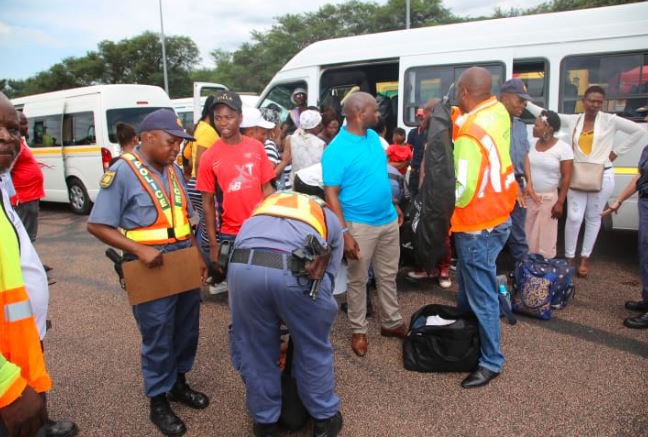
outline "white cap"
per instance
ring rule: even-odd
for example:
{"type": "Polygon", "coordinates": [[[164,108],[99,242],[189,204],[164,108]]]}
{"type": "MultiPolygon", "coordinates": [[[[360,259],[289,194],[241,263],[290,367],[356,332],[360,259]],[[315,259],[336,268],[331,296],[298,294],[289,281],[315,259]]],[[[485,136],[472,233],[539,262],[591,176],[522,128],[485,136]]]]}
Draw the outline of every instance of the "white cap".
{"type": "Polygon", "coordinates": [[[243,107],[242,113],[243,117],[240,127],[243,128],[260,127],[266,129],[271,129],[275,127],[275,124],[264,119],[259,109],[255,107],[243,107]]]}

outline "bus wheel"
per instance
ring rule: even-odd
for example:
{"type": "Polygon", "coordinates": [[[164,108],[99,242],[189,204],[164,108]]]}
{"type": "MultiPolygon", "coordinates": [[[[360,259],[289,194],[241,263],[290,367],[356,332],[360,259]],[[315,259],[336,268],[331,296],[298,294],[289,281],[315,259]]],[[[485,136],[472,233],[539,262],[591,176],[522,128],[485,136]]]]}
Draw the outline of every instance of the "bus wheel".
{"type": "Polygon", "coordinates": [[[74,178],[70,178],[68,182],[68,186],[69,198],[72,211],[77,214],[84,215],[88,214],[90,212],[91,204],[87,191],[82,182],[78,179],[74,178]]]}

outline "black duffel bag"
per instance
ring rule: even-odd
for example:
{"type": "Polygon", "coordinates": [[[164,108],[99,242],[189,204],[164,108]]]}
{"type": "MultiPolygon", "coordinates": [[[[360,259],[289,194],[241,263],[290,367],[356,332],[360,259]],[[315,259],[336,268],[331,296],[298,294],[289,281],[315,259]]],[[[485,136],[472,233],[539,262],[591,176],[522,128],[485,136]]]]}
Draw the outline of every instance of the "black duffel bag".
{"type": "Polygon", "coordinates": [[[413,314],[411,318],[409,331],[403,343],[403,357],[404,367],[408,370],[423,372],[472,372],[477,367],[480,354],[480,342],[478,321],[470,311],[463,311],[455,307],[437,304],[431,304],[423,307],[413,314]],[[454,320],[455,322],[447,325],[439,326],[425,326],[428,316],[438,316],[447,320],[454,320]]]}

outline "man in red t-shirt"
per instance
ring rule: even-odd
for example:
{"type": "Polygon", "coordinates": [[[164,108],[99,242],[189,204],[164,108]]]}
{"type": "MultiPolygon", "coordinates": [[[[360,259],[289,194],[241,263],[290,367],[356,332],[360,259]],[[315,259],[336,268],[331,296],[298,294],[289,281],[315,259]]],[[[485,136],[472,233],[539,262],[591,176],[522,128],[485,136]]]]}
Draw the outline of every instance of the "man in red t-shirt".
{"type": "Polygon", "coordinates": [[[11,202],[26,229],[31,241],[34,242],[37,236],[39,208],[39,200],[44,197],[44,178],[43,173],[26,142],[28,135],[28,124],[26,116],[21,112],[19,112],[21,141],[19,154],[14,163],[11,172],[12,182],[16,191],[16,195],[11,198],[11,202]]]}
{"type": "Polygon", "coordinates": [[[233,241],[244,221],[249,218],[259,202],[274,191],[271,182],[275,176],[274,168],[268,159],[262,142],[240,134],[240,125],[242,121],[242,103],[238,94],[230,91],[220,91],[215,96],[214,105],[215,125],[221,136],[219,140],[201,156],[196,189],[202,193],[204,213],[210,245],[210,261],[217,264],[219,254],[218,241],[228,240],[233,241]],[[220,231],[216,233],[215,206],[214,195],[217,191],[221,210],[220,231]]]}

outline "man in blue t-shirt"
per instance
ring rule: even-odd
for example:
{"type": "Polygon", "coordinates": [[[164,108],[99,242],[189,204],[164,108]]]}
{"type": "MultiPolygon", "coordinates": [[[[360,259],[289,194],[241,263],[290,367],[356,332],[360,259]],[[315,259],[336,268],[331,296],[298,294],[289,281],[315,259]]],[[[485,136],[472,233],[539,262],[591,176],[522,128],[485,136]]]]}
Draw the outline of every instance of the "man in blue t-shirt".
{"type": "Polygon", "coordinates": [[[381,335],[389,337],[404,337],[408,329],[402,318],[397,297],[396,280],[400,252],[399,245],[399,225],[402,221],[402,215],[392,194],[386,170],[387,161],[377,133],[370,129],[378,122],[379,112],[374,96],[363,92],[357,92],[347,99],[344,105],[347,124],[327,147],[322,157],[323,180],[327,203],[330,208],[338,217],[343,227],[344,250],[348,263],[348,283],[347,292],[348,314],[352,329],[352,349],[359,356],[364,356],[367,351],[366,288],[369,266],[373,265],[382,311],[381,335]]]}

